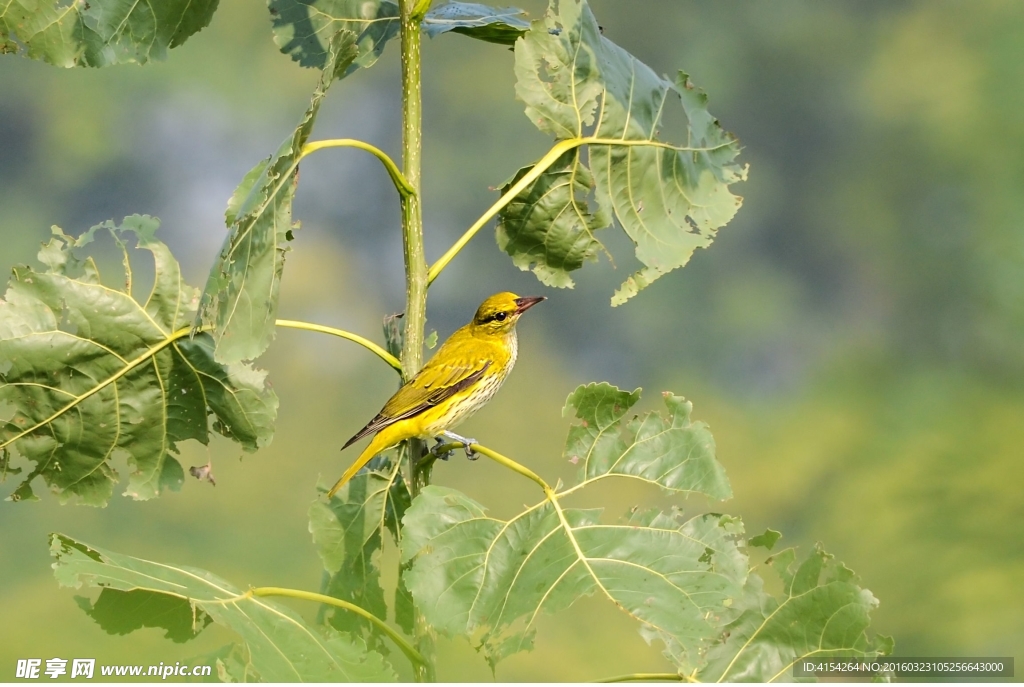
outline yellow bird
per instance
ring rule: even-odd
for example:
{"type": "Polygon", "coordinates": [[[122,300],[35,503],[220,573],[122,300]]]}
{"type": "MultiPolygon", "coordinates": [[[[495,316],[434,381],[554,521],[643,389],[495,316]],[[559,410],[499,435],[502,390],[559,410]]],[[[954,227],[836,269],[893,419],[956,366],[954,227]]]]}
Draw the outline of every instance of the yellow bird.
{"type": "Polygon", "coordinates": [[[498,390],[514,366],[518,348],[515,325],[524,312],[546,298],[542,297],[519,297],[514,293],[504,292],[489,297],[482,303],[471,322],[453,333],[425,366],[390,398],[378,414],[343,446],[342,450],[364,437],[375,434],[374,438],[328,493],[329,499],[368,462],[377,454],[405,440],[416,438],[428,439],[441,436],[464,444],[470,456],[469,446],[476,441],[454,434],[450,430],[482,407],[498,390]]]}

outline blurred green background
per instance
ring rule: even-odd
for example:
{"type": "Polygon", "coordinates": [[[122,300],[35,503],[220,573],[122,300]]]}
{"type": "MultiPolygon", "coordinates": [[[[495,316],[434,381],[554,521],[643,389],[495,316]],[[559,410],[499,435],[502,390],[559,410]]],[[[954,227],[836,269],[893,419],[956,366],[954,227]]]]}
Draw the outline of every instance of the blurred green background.
{"type": "MultiPolygon", "coordinates": [[[[619,309],[607,306],[612,290],[634,269],[628,243],[607,231],[616,266],[604,259],[578,273],[576,290],[553,291],[514,267],[485,230],[452,264],[430,292],[428,327],[448,336],[490,292],[507,289],[551,298],[522,322],[519,367],[495,402],[464,427],[467,433],[551,477],[572,474],[559,456],[568,424],[559,414],[566,395],[579,383],[601,380],[646,391],[640,410],[656,409],[662,389],[686,395],[712,428],[736,498],[711,507],[743,517],[752,533],[770,525],[802,548],[818,541],[857,572],[881,602],[872,629],[895,637],[899,655],[1012,655],[1024,645],[1024,77],[1024,3],[1004,1],[591,0],[606,35],[664,74],[683,68],[710,94],[712,112],[741,139],[751,180],[735,187],[746,203],[711,247],[619,309]]],[[[287,136],[305,108],[317,76],[276,51],[262,3],[224,0],[211,25],[157,65],[65,70],[11,56],[0,57],[0,270],[31,260],[55,223],[71,233],[136,212],[157,215],[192,284],[201,285],[224,236],[222,207],[243,174],[287,136]]],[[[333,479],[355,455],[337,451],[394,389],[393,373],[357,346],[314,334],[283,330],[262,360],[282,403],[273,445],[243,460],[235,445],[188,446],[185,467],[213,458],[217,487],[188,480],[182,492],[143,503],[117,497],[108,508],[62,507],[47,493],[38,503],[0,503],[0,680],[12,679],[16,658],[95,657],[101,663],[170,663],[217,648],[232,638],[214,626],[188,645],[171,644],[156,629],[109,637],[84,615],[51,575],[46,533],[58,530],[113,551],[208,569],[238,584],[319,588],[320,565],[307,531],[306,512],[318,474],[333,479]]],[[[280,316],[334,325],[379,338],[380,317],[404,307],[396,194],[378,163],[356,150],[333,150],[304,161],[295,214],[303,223],[285,270],[280,316]]],[[[425,46],[425,211],[428,257],[436,259],[497,196],[491,190],[551,143],[530,125],[514,97],[511,51],[448,34],[425,46]]],[[[623,615],[592,598],[541,624],[536,650],[499,664],[501,680],[576,680],[669,667],[623,615]]],[[[332,89],[313,138],[362,137],[398,156],[399,109],[397,44],[375,65],[332,89]]],[[[462,489],[502,515],[538,498],[533,485],[491,464],[456,459],[435,469],[435,481],[462,489]]],[[[490,670],[464,641],[439,642],[441,680],[490,680],[490,670]]],[[[633,504],[663,502],[663,496],[638,488],[598,494],[614,514],[633,504]]],[[[520,2],[536,18],[544,3],[520,2]]],[[[0,486],[3,498],[18,484],[12,478],[0,486]]]]}

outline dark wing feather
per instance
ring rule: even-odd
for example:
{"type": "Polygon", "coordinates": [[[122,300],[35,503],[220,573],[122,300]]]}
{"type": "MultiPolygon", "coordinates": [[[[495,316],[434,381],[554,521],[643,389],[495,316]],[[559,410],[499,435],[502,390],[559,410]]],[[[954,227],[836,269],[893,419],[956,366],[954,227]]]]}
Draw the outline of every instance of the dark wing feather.
{"type": "Polygon", "coordinates": [[[360,439],[375,433],[400,420],[413,417],[451,397],[480,380],[491,365],[491,361],[479,361],[479,366],[428,365],[389,399],[382,410],[361,430],[344,444],[343,450],[360,439]]]}

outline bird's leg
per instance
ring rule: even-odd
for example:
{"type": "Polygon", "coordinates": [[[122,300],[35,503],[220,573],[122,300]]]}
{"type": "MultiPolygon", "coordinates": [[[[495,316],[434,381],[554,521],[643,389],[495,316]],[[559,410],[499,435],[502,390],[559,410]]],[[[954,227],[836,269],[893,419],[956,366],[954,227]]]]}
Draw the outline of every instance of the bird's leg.
{"type": "Polygon", "coordinates": [[[434,437],[436,444],[428,451],[437,458],[446,461],[450,458],[452,452],[450,451],[439,452],[438,449],[447,442],[440,436],[434,437]]]}
{"type": "Polygon", "coordinates": [[[471,445],[478,442],[474,439],[461,436],[450,431],[446,431],[441,434],[450,440],[461,443],[463,444],[466,455],[469,460],[476,460],[478,457],[475,451],[472,450],[471,445]]]}

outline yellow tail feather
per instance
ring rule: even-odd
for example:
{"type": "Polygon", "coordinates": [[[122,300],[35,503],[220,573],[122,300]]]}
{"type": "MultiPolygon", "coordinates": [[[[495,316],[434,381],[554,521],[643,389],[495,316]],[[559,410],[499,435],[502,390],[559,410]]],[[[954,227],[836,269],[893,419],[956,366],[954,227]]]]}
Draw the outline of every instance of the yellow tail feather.
{"type": "Polygon", "coordinates": [[[327,494],[328,499],[332,498],[339,489],[343,486],[367,463],[377,454],[398,442],[391,439],[388,433],[382,432],[377,434],[370,443],[344,473],[327,494]]]}

